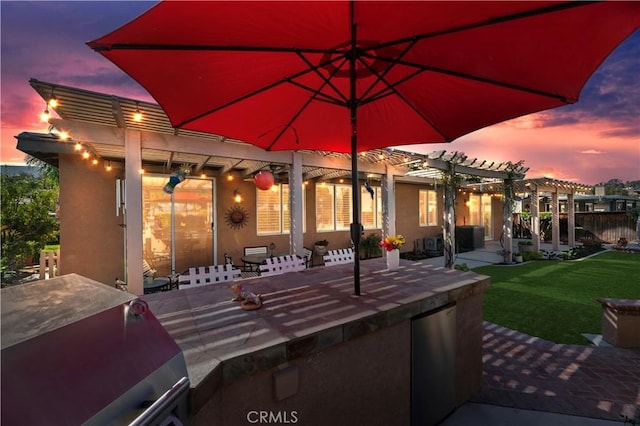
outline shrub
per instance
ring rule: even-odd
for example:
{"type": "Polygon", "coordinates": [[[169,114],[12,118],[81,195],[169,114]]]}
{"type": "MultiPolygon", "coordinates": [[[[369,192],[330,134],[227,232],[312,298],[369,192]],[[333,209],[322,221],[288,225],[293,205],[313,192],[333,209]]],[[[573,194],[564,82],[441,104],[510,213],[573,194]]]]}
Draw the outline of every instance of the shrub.
{"type": "Polygon", "coordinates": [[[454,269],[461,271],[469,271],[470,269],[466,263],[461,263],[463,264],[458,264],[454,265],[454,269]]]}
{"type": "Polygon", "coordinates": [[[533,252],[525,252],[521,253],[524,262],[530,261],[533,260],[540,260],[542,257],[541,253],[532,251],[533,252]]]}

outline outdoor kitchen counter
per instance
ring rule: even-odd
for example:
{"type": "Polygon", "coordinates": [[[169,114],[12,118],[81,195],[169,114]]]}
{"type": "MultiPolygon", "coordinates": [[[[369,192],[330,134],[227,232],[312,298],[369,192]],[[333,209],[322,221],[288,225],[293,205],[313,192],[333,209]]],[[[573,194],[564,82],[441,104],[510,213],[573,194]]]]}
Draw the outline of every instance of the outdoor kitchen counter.
{"type": "Polygon", "coordinates": [[[272,368],[296,358],[308,355],[376,331],[482,292],[489,287],[490,278],[486,276],[402,260],[399,271],[387,271],[383,258],[361,261],[361,296],[353,296],[353,264],[308,269],[304,271],[288,273],[273,277],[263,277],[196,288],[152,294],[143,296],[158,319],[183,350],[194,395],[192,401],[199,406],[215,390],[248,375],[272,368]],[[253,311],[243,311],[239,302],[232,301],[234,295],[230,288],[232,284],[241,284],[247,289],[263,296],[263,307],[253,311]]]}

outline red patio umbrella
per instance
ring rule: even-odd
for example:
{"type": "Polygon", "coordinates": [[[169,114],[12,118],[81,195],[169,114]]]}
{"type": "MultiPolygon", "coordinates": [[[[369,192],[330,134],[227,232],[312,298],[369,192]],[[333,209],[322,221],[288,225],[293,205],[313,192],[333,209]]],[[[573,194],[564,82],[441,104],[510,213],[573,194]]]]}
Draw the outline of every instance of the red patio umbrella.
{"type": "Polygon", "coordinates": [[[352,238],[355,246],[354,291],[360,294],[358,246],[360,239],[357,152],[396,145],[448,142],[474,130],[522,115],[576,102],[583,84],[609,53],[640,26],[640,2],[490,2],[344,1],[310,2],[165,1],[108,35],[87,43],[144,86],[168,114],[173,127],[212,133],[242,140],[268,150],[291,150],[308,149],[352,153],[353,208],[352,238]]]}

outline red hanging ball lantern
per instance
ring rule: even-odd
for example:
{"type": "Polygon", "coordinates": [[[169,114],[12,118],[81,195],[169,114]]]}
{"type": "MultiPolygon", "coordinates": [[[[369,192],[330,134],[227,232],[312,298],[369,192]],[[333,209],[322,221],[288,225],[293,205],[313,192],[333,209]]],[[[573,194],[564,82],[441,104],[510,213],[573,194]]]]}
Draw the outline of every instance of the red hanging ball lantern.
{"type": "Polygon", "coordinates": [[[254,176],[254,180],[255,184],[259,189],[264,190],[269,190],[273,185],[275,181],[274,175],[270,172],[265,170],[259,172],[254,176]]]}

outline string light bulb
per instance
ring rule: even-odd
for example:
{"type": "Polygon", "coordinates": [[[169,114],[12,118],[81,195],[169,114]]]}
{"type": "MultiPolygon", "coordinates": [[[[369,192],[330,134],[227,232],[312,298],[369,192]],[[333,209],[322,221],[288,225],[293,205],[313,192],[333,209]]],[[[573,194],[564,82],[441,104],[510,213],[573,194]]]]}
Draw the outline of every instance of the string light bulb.
{"type": "Polygon", "coordinates": [[[48,109],[48,104],[45,108],[45,109],[40,115],[40,121],[47,123],[50,117],[50,113],[48,109]]]}
{"type": "Polygon", "coordinates": [[[82,148],[82,144],[80,142],[76,142],[75,146],[74,144],[74,148],[76,151],[80,151],[82,148]]]}
{"type": "Polygon", "coordinates": [[[106,164],[105,169],[108,172],[112,171],[112,166],[110,161],[106,164]]]}
{"type": "Polygon", "coordinates": [[[55,108],[59,105],[58,99],[52,96],[49,100],[48,103],[48,107],[55,108]]]}
{"type": "Polygon", "coordinates": [[[90,153],[88,151],[84,151],[82,154],[82,158],[85,159],[89,159],[90,157],[90,153]]]}
{"type": "Polygon", "coordinates": [[[93,166],[98,165],[98,159],[94,158],[92,161],[92,164],[95,165],[93,166]]]}
{"type": "Polygon", "coordinates": [[[234,191],[233,199],[235,203],[241,203],[242,201],[242,196],[240,192],[236,189],[234,191]]]}

